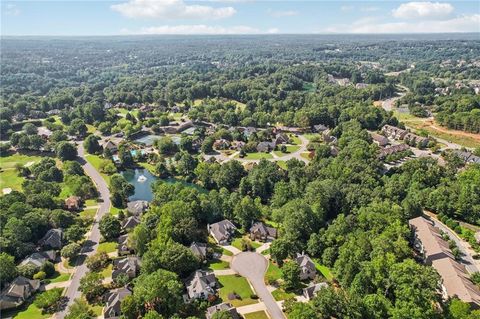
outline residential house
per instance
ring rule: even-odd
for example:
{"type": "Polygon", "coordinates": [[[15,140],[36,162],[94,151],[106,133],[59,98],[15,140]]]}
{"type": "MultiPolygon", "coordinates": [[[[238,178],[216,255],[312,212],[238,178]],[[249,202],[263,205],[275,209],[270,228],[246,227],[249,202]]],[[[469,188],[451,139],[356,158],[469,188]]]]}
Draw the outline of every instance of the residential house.
{"type": "Polygon", "coordinates": [[[9,285],[7,285],[0,295],[0,310],[12,309],[20,306],[29,298],[40,288],[41,282],[38,280],[31,280],[21,276],[19,276],[12,281],[9,285]]]}
{"type": "Polygon", "coordinates": [[[383,147],[389,144],[389,140],[384,136],[376,133],[372,133],[370,134],[374,143],[381,147],[383,147]]]}
{"type": "Polygon", "coordinates": [[[316,275],[316,269],[315,265],[311,259],[307,254],[301,253],[303,254],[297,254],[297,256],[295,260],[299,266],[300,268],[300,278],[301,280],[314,279],[316,275]]]}
{"type": "Polygon", "coordinates": [[[231,144],[230,141],[229,141],[225,139],[218,139],[217,141],[216,139],[213,145],[213,148],[219,150],[225,150],[229,148],[231,144]]]}
{"type": "Polygon", "coordinates": [[[303,289],[302,292],[303,296],[308,300],[310,300],[317,295],[317,294],[321,289],[329,287],[327,286],[329,285],[325,282],[321,282],[323,283],[319,283],[311,285],[303,289]]]}
{"type": "Polygon", "coordinates": [[[262,152],[266,153],[270,152],[275,149],[275,142],[270,142],[265,141],[258,143],[256,148],[258,152],[262,152]]]}
{"type": "Polygon", "coordinates": [[[123,258],[114,260],[113,263],[112,279],[115,281],[115,280],[119,275],[123,274],[127,276],[131,279],[135,278],[138,274],[140,269],[140,260],[138,257],[134,256],[130,256],[123,258]]]}
{"type": "Polygon", "coordinates": [[[403,140],[403,139],[408,132],[408,131],[394,126],[388,125],[384,125],[381,130],[382,134],[386,135],[386,136],[396,140],[403,140]]]}
{"type": "Polygon", "coordinates": [[[219,222],[212,224],[207,225],[207,229],[209,233],[214,239],[218,244],[223,245],[229,243],[237,228],[236,227],[232,222],[226,219],[219,222]]]}
{"type": "Polygon", "coordinates": [[[290,140],[289,137],[284,133],[280,133],[276,135],[274,143],[276,144],[274,145],[287,144],[291,141],[290,140]]]}
{"type": "Polygon", "coordinates": [[[419,136],[410,132],[406,134],[405,135],[403,139],[406,143],[413,146],[417,146],[421,148],[422,148],[426,147],[429,141],[429,139],[428,138],[419,136]]]}
{"type": "Polygon", "coordinates": [[[63,245],[63,231],[60,229],[51,229],[47,231],[47,232],[39,242],[39,245],[46,249],[61,249],[63,245]]]}
{"type": "Polygon", "coordinates": [[[266,241],[270,239],[271,240],[275,239],[277,236],[277,231],[274,227],[269,227],[264,223],[260,221],[261,222],[255,222],[250,229],[250,238],[253,240],[266,241]]]}
{"type": "Polygon", "coordinates": [[[128,238],[129,234],[120,235],[117,241],[118,245],[117,246],[119,256],[132,254],[134,253],[134,251],[130,244],[129,246],[128,238]]]}
{"type": "Polygon", "coordinates": [[[142,200],[135,200],[137,201],[132,201],[127,203],[127,211],[131,214],[136,216],[140,216],[142,214],[148,209],[149,205],[150,204],[146,201],[142,200]]]}
{"type": "Polygon", "coordinates": [[[408,145],[404,144],[399,144],[393,146],[384,148],[380,150],[378,157],[380,159],[384,159],[386,156],[409,150],[410,148],[408,145]]]}
{"type": "Polygon", "coordinates": [[[134,215],[135,216],[130,216],[125,219],[122,223],[122,229],[126,231],[130,230],[134,228],[140,223],[140,219],[139,217],[134,215]]]}
{"type": "Polygon", "coordinates": [[[243,132],[244,136],[248,139],[251,135],[257,132],[257,129],[254,127],[245,127],[243,130],[243,132]]]}
{"type": "Polygon", "coordinates": [[[229,313],[231,318],[234,319],[240,319],[242,318],[234,307],[229,303],[222,303],[210,307],[208,308],[207,309],[206,316],[205,314],[206,319],[211,319],[215,313],[220,312],[227,312],[229,313]]]}
{"type": "Polygon", "coordinates": [[[126,297],[131,295],[133,293],[127,288],[120,288],[111,291],[107,293],[106,298],[106,304],[104,310],[104,318],[109,318],[114,319],[118,318],[122,315],[121,308],[121,303],[126,297]]]}
{"type": "Polygon", "coordinates": [[[116,153],[118,150],[118,145],[112,141],[110,140],[109,140],[102,144],[104,150],[107,149],[112,153],[116,153]]]}
{"type": "Polygon", "coordinates": [[[73,211],[77,211],[81,208],[82,202],[80,197],[76,196],[71,196],[66,199],[65,200],[65,206],[68,210],[73,211]]]}
{"type": "Polygon", "coordinates": [[[455,150],[452,152],[455,154],[467,164],[474,164],[472,163],[480,164],[480,157],[475,155],[469,151],[455,150]]]}
{"type": "Polygon", "coordinates": [[[231,146],[230,149],[237,150],[239,151],[243,149],[244,148],[246,143],[242,141],[234,141],[231,146]]]}
{"type": "Polygon", "coordinates": [[[322,132],[322,138],[324,142],[329,143],[336,143],[336,137],[331,135],[331,131],[332,130],[328,129],[322,132]]]}
{"type": "Polygon", "coordinates": [[[476,308],[480,307],[480,291],[478,287],[469,280],[470,276],[467,272],[464,266],[457,261],[451,251],[448,243],[442,237],[441,232],[430,219],[421,216],[409,220],[409,225],[412,232],[412,240],[413,246],[424,263],[435,268],[441,279],[441,292],[444,299],[456,296],[462,301],[470,304],[476,308]]]}
{"type": "Polygon", "coordinates": [[[206,260],[207,256],[207,244],[203,243],[200,243],[194,242],[190,245],[190,249],[194,255],[202,261],[206,260]]]}
{"type": "Polygon", "coordinates": [[[50,139],[49,138],[53,133],[52,131],[45,127],[38,127],[37,134],[41,137],[46,140],[50,139]]]}
{"type": "Polygon", "coordinates": [[[276,126],[276,131],[279,132],[286,132],[295,134],[299,134],[303,132],[304,130],[302,128],[296,127],[278,126],[277,128],[276,126]]]}
{"type": "Polygon", "coordinates": [[[328,129],[328,127],[322,124],[318,124],[313,126],[313,131],[318,132],[316,133],[320,133],[328,129]]]}
{"type": "Polygon", "coordinates": [[[31,265],[37,268],[39,268],[43,266],[47,261],[53,262],[55,261],[57,257],[57,253],[55,251],[51,250],[49,251],[37,252],[33,253],[23,260],[20,264],[20,266],[31,265]]]}
{"type": "Polygon", "coordinates": [[[215,295],[216,292],[217,282],[216,278],[213,272],[209,271],[201,270],[196,270],[193,274],[189,276],[185,282],[187,292],[184,296],[184,299],[186,302],[194,299],[202,299],[207,300],[211,297],[215,295]]]}

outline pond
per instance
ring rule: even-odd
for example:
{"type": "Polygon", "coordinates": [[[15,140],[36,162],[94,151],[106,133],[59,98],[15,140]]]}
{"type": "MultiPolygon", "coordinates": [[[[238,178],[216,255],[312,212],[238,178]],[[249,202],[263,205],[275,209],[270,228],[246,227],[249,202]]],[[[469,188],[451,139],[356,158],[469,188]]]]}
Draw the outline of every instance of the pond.
{"type": "Polygon", "coordinates": [[[146,135],[136,139],[135,138],[135,142],[141,143],[146,145],[147,146],[151,146],[155,140],[159,139],[163,136],[158,135],[154,135],[150,134],[151,135],[146,135]]]}
{"type": "Polygon", "coordinates": [[[153,200],[154,196],[151,185],[156,181],[161,180],[166,183],[171,184],[180,183],[188,187],[192,187],[204,193],[206,190],[197,185],[190,183],[185,182],[174,178],[162,179],[159,178],[150,173],[147,169],[141,168],[135,169],[128,169],[121,172],[121,175],[131,184],[135,187],[135,193],[129,197],[129,201],[141,200],[145,200],[149,202],[153,200]]]}

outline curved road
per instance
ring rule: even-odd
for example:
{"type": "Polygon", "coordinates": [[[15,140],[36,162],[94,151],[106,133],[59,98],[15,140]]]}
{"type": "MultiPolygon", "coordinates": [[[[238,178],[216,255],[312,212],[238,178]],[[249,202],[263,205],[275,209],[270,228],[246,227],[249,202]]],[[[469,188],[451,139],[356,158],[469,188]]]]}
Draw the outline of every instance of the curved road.
{"type": "Polygon", "coordinates": [[[256,293],[264,303],[271,318],[274,319],[286,319],[281,309],[267,288],[264,281],[264,276],[267,269],[268,263],[264,256],[255,252],[241,252],[233,257],[231,264],[231,267],[242,276],[247,278],[253,287],[256,293]]]}
{"type": "Polygon", "coordinates": [[[82,165],[85,172],[92,180],[96,184],[99,195],[100,204],[89,236],[81,251],[81,254],[84,258],[79,258],[73,275],[72,275],[70,284],[67,288],[65,295],[68,299],[68,303],[64,310],[61,311],[56,314],[55,318],[59,319],[63,319],[68,312],[68,308],[76,298],[80,298],[81,294],[79,290],[80,280],[89,271],[84,261],[87,257],[95,253],[98,247],[99,241],[101,236],[98,223],[103,216],[109,212],[111,204],[110,201],[110,193],[107,184],[100,174],[85,158],[85,153],[82,142],[78,147],[78,160],[82,165]]]}

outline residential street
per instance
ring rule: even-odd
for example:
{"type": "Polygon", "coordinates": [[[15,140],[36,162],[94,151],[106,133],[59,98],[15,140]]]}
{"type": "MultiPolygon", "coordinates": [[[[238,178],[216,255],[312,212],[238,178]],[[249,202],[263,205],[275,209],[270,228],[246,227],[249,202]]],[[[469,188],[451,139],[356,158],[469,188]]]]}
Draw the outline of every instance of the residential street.
{"type": "Polygon", "coordinates": [[[269,314],[272,319],[284,319],[285,317],[280,307],[275,300],[265,284],[264,277],[268,264],[268,262],[265,257],[258,253],[254,252],[241,252],[233,257],[231,267],[241,275],[249,280],[259,298],[264,304],[269,314]]]}
{"type": "Polygon", "coordinates": [[[68,298],[68,305],[63,311],[56,313],[55,318],[59,319],[63,319],[67,313],[69,307],[76,298],[80,297],[79,287],[81,278],[89,271],[85,263],[85,258],[94,253],[98,246],[101,235],[100,235],[98,222],[103,216],[109,212],[111,204],[110,201],[110,193],[107,184],[100,174],[85,158],[85,153],[82,142],[77,148],[78,152],[78,160],[82,165],[85,172],[93,181],[96,185],[99,193],[99,198],[100,204],[89,236],[81,252],[84,258],[78,258],[79,262],[76,266],[74,274],[71,278],[71,282],[64,295],[68,298]]]}

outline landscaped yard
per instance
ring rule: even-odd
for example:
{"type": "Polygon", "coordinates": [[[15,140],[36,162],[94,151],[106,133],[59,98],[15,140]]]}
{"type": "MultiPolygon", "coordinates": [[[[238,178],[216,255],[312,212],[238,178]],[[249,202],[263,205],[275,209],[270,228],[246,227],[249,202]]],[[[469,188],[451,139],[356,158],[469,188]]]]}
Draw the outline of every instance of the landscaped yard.
{"type": "Polygon", "coordinates": [[[245,319],[269,319],[268,315],[264,312],[266,311],[258,311],[256,312],[248,313],[244,315],[245,319]]]}
{"type": "Polygon", "coordinates": [[[253,292],[247,280],[241,276],[231,275],[225,276],[217,276],[220,285],[219,294],[220,298],[225,302],[229,302],[235,307],[256,303],[259,302],[255,299],[252,299],[253,292]],[[228,294],[235,293],[240,296],[240,299],[228,300],[228,294]]]}
{"type": "Polygon", "coordinates": [[[269,261],[269,265],[266,272],[265,277],[265,279],[267,283],[271,283],[280,279],[281,277],[281,271],[277,264],[272,262],[273,261],[269,261]]]}
{"type": "Polygon", "coordinates": [[[279,157],[281,157],[294,152],[298,151],[300,148],[300,146],[294,145],[287,145],[286,148],[286,153],[284,153],[280,151],[274,151],[274,154],[279,157]]]}
{"type": "Polygon", "coordinates": [[[286,300],[287,299],[295,297],[297,295],[293,292],[285,292],[283,288],[278,288],[272,292],[272,295],[276,301],[286,300]]]}
{"type": "MultiPolygon", "coordinates": [[[[42,156],[32,156],[21,154],[16,153],[10,156],[0,157],[0,184],[2,189],[5,188],[10,188],[13,190],[21,190],[21,185],[25,179],[23,177],[19,177],[15,169],[15,165],[18,163],[24,166],[33,162],[37,162],[41,160],[42,156]]],[[[1,189],[0,190],[1,195],[1,189]]]]}
{"type": "Polygon", "coordinates": [[[52,317],[51,316],[50,314],[42,314],[42,310],[40,309],[32,303],[28,307],[28,308],[24,310],[17,313],[13,318],[18,319],[40,319],[52,317]]]}
{"type": "Polygon", "coordinates": [[[49,283],[55,283],[62,282],[66,281],[70,279],[70,274],[68,273],[61,273],[57,271],[56,271],[52,278],[48,279],[49,283]]]}
{"type": "Polygon", "coordinates": [[[242,250],[242,238],[249,242],[251,245],[253,249],[255,249],[261,246],[262,244],[251,240],[248,236],[244,236],[242,237],[236,238],[232,241],[231,245],[236,248],[240,250],[242,250]]]}
{"type": "Polygon", "coordinates": [[[213,260],[208,264],[208,268],[214,270],[219,270],[228,269],[229,267],[229,263],[225,261],[219,260],[213,260]]]}
{"type": "Polygon", "coordinates": [[[115,252],[117,247],[117,243],[115,242],[102,242],[104,243],[100,243],[97,250],[99,252],[106,252],[107,254],[113,252],[115,252]]]}
{"type": "Polygon", "coordinates": [[[333,279],[333,275],[328,267],[322,265],[315,260],[314,261],[317,271],[321,273],[326,279],[330,281],[333,279]]]}
{"type": "Polygon", "coordinates": [[[269,153],[257,152],[253,153],[247,153],[244,159],[254,160],[265,159],[270,159],[274,157],[269,153]]]}

